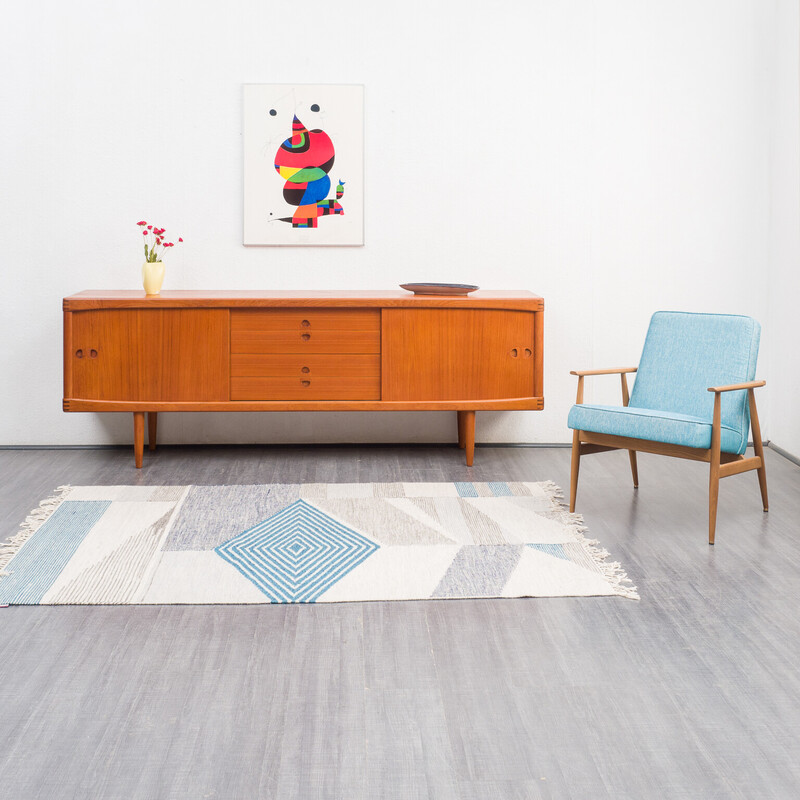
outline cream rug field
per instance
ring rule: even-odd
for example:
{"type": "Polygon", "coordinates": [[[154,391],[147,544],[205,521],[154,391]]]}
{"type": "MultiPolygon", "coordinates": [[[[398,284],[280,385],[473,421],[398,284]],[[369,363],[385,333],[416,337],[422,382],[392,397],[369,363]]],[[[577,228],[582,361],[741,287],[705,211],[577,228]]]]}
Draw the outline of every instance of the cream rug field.
{"type": "Polygon", "coordinates": [[[65,486],[34,510],[13,538],[0,545],[0,604],[240,604],[508,597],[614,596],[639,597],[619,564],[607,561],[608,554],[585,536],[581,518],[564,510],[559,488],[551,482],[500,482],[492,483],[391,483],[192,486],[65,486]]]}

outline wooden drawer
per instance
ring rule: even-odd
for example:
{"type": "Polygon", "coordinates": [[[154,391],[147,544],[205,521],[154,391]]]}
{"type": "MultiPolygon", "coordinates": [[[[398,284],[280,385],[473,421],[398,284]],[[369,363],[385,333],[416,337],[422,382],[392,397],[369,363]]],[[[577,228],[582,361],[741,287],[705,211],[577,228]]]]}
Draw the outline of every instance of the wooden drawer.
{"type": "Polygon", "coordinates": [[[231,377],[300,377],[322,378],[339,377],[378,378],[380,374],[380,356],[359,354],[312,354],[303,356],[296,354],[240,354],[231,355],[231,377]]]}
{"type": "Polygon", "coordinates": [[[370,377],[235,377],[231,378],[231,401],[276,401],[331,400],[380,400],[380,376],[370,377]]]}
{"type": "Polygon", "coordinates": [[[379,309],[310,309],[251,309],[231,311],[231,330],[234,335],[239,332],[290,331],[302,331],[307,332],[320,330],[335,331],[380,331],[381,322],[379,309]]]}
{"type": "Polygon", "coordinates": [[[372,331],[344,330],[308,330],[292,331],[276,330],[254,331],[231,331],[231,353],[236,354],[350,354],[380,354],[381,330],[372,331]]]}

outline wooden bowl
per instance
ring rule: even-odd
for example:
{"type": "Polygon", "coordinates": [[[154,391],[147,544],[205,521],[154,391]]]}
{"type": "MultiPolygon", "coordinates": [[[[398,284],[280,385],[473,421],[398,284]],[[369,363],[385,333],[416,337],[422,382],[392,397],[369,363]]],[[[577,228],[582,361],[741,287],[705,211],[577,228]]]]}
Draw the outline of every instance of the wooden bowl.
{"type": "Polygon", "coordinates": [[[416,295],[466,295],[480,288],[476,285],[462,284],[436,283],[409,283],[407,284],[402,284],[401,288],[412,292],[416,295]]]}

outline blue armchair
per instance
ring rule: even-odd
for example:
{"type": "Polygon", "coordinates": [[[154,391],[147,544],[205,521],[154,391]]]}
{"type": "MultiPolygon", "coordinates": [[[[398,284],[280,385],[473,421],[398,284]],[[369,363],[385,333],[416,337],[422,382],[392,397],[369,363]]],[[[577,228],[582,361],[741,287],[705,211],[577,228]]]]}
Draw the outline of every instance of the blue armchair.
{"type": "Polygon", "coordinates": [[[719,482],[720,478],[750,470],[757,470],[764,511],[768,510],[766,473],[754,391],[766,381],[754,381],[760,334],[760,323],[746,316],[670,312],[657,312],[652,316],[639,367],[570,372],[578,377],[577,401],[569,412],[568,427],[573,429],[570,510],[575,511],[580,456],[611,450],[628,449],[634,485],[638,489],[637,451],[681,457],[709,463],[709,544],[714,544],[719,482]],[[622,406],[583,405],[584,377],[605,374],[621,375],[622,406]],[[744,457],[751,426],[755,456],[744,457]],[[633,390],[629,397],[626,374],[637,373],[633,390]]]}

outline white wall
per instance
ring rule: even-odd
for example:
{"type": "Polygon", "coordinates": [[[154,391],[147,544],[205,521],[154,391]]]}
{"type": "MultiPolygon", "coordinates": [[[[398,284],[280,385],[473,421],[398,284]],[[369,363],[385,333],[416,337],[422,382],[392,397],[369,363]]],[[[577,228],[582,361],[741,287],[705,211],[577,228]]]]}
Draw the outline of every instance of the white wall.
{"type": "Polygon", "coordinates": [[[775,112],[770,164],[773,188],[773,199],[769,293],[770,365],[769,400],[769,436],[773,443],[800,459],[800,329],[798,323],[798,302],[800,298],[800,163],[800,110],[797,105],[800,94],[800,55],[797,48],[800,35],[799,4],[795,1],[779,3],[776,10],[775,63],[772,83],[775,112]]]}
{"type": "MultiPolygon", "coordinates": [[[[150,219],[186,239],[168,256],[165,288],[391,288],[410,279],[474,282],[488,288],[527,288],[546,297],[546,411],[479,414],[479,441],[566,442],[565,416],[575,394],[569,369],[636,363],[651,312],[665,308],[747,313],[767,322],[771,187],[788,144],[774,136],[777,9],[785,0],[650,0],[473,2],[462,0],[401,3],[308,0],[302,6],[258,0],[221,3],[141,0],[136,3],[31,1],[6,11],[0,37],[2,93],[0,216],[4,286],[0,327],[4,378],[0,444],[129,442],[130,416],[61,413],[61,297],[86,288],[139,288],[141,256],[137,219],[150,219]],[[242,195],[241,86],[245,82],[364,83],[366,87],[366,246],[362,248],[244,248],[241,244],[242,195]]],[[[456,436],[450,414],[165,415],[160,427],[164,441],[442,441],[456,436]]],[[[618,382],[605,378],[586,397],[615,402],[618,382]]],[[[766,368],[775,334],[768,335],[761,355],[766,368]]],[[[796,158],[786,181],[799,181],[796,158]]],[[[790,56],[797,58],[796,19],[790,56]]],[[[774,424],[767,404],[763,429],[774,424]]],[[[796,116],[798,98],[785,98],[796,116]]]]}

